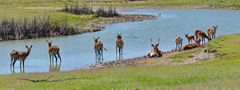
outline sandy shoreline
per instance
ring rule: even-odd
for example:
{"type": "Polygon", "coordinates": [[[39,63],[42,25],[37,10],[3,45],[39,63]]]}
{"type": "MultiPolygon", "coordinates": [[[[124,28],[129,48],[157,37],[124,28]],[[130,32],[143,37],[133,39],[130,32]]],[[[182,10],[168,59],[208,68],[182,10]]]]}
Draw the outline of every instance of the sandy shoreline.
{"type": "Polygon", "coordinates": [[[172,58],[172,56],[178,54],[183,53],[186,51],[180,52],[173,51],[171,52],[164,52],[162,57],[158,58],[147,58],[146,56],[142,56],[128,59],[119,60],[109,61],[101,63],[95,64],[96,65],[91,65],[81,68],[77,68],[74,70],[94,70],[107,68],[120,67],[126,67],[143,66],[147,66],[164,65],[171,65],[169,66],[183,65],[197,63],[201,63],[202,61],[209,60],[215,57],[216,57],[217,53],[213,53],[205,52],[204,49],[200,49],[202,50],[195,52],[190,56],[192,57],[185,58],[185,60],[179,62],[172,58]]]}

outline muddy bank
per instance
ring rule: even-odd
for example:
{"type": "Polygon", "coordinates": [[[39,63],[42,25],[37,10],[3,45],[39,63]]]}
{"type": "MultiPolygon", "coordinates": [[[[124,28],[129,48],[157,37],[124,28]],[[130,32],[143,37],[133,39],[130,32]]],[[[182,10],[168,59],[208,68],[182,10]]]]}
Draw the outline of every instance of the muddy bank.
{"type": "Polygon", "coordinates": [[[144,21],[142,20],[153,20],[158,18],[157,16],[149,15],[119,15],[121,16],[110,18],[105,18],[105,20],[103,21],[95,21],[89,22],[87,23],[85,28],[81,29],[79,33],[92,32],[100,31],[101,29],[105,27],[106,24],[120,23],[127,22],[144,21]]]}
{"type": "Polygon", "coordinates": [[[146,66],[163,65],[172,65],[170,66],[182,65],[195,63],[199,63],[206,60],[210,60],[215,57],[216,57],[217,54],[215,53],[210,53],[206,52],[203,50],[195,52],[190,56],[192,57],[185,58],[180,62],[176,62],[175,59],[171,58],[172,56],[178,54],[183,53],[186,51],[180,52],[165,52],[163,55],[163,57],[157,58],[146,58],[145,56],[133,58],[131,59],[120,60],[114,61],[105,62],[101,64],[92,65],[87,68],[84,68],[84,70],[100,69],[103,68],[121,67],[132,66],[146,66]]]}

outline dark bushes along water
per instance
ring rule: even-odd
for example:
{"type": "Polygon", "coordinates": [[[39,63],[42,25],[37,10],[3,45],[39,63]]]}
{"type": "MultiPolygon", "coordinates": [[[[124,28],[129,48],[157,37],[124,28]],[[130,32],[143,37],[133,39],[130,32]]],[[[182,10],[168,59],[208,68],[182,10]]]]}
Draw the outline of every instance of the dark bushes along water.
{"type": "Polygon", "coordinates": [[[52,24],[50,21],[50,16],[45,16],[41,18],[39,17],[34,17],[30,19],[29,18],[25,18],[21,20],[17,20],[12,18],[4,18],[1,20],[0,21],[0,41],[7,40],[14,40],[25,39],[29,39],[43,37],[58,36],[65,35],[69,35],[77,33],[77,31],[75,28],[71,27],[69,27],[68,23],[64,22],[66,23],[52,24]]]}
{"type": "Polygon", "coordinates": [[[92,7],[84,5],[82,6],[77,5],[73,6],[68,6],[66,5],[63,9],[59,10],[61,11],[74,14],[81,15],[87,14],[88,15],[92,14],[96,16],[97,17],[106,17],[106,18],[119,16],[118,12],[116,10],[116,8],[114,8],[110,7],[106,8],[101,7],[95,10],[97,11],[94,11],[92,7]]]}

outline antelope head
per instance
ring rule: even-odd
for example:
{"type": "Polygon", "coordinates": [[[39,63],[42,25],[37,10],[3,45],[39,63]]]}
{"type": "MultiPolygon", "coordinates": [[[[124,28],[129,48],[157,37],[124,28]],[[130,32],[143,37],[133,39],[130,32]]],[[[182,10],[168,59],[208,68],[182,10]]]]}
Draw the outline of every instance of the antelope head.
{"type": "Polygon", "coordinates": [[[157,43],[153,43],[151,38],[151,46],[152,46],[154,50],[158,50],[159,43],[160,39],[159,38],[157,43]]]}
{"type": "Polygon", "coordinates": [[[54,41],[51,41],[47,40],[48,46],[51,47],[52,46],[52,42],[54,41]]]}
{"type": "Polygon", "coordinates": [[[214,30],[217,30],[218,26],[212,26],[214,30]]]}
{"type": "Polygon", "coordinates": [[[118,39],[122,39],[122,38],[121,34],[118,33],[116,38],[118,39]]]}
{"type": "Polygon", "coordinates": [[[93,38],[95,43],[97,43],[99,41],[100,37],[95,38],[94,36],[93,38]]]}

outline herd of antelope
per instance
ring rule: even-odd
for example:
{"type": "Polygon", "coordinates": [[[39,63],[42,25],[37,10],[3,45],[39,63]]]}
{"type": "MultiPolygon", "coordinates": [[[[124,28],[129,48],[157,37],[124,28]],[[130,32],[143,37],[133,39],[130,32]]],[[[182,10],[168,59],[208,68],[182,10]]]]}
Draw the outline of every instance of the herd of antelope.
{"type": "MultiPolygon", "coordinates": [[[[207,34],[201,30],[196,30],[194,34],[195,35],[188,35],[188,33],[185,34],[186,39],[187,37],[188,42],[189,43],[184,46],[182,46],[183,44],[183,40],[182,38],[177,36],[175,40],[176,46],[175,51],[178,51],[187,50],[199,47],[204,46],[205,42],[205,39],[209,39],[207,40],[209,41],[215,38],[216,33],[218,26],[212,26],[211,28],[207,30],[207,34]]],[[[11,61],[10,68],[14,68],[15,63],[18,59],[20,62],[20,69],[23,68],[24,70],[24,63],[26,59],[29,55],[31,51],[32,47],[32,44],[30,47],[26,45],[27,51],[22,51],[12,50],[10,53],[11,61]]],[[[56,45],[52,45],[52,41],[48,41],[47,39],[48,47],[48,51],[49,55],[50,63],[54,63],[54,57],[57,64],[58,58],[61,64],[60,47],[56,45]]],[[[103,61],[103,53],[104,49],[106,52],[107,50],[104,46],[103,42],[100,41],[100,37],[95,38],[94,36],[94,44],[95,56],[96,62],[100,62],[103,61]]],[[[117,34],[116,39],[116,59],[118,60],[123,59],[123,53],[124,41],[121,35],[122,34],[117,34]]],[[[151,38],[151,45],[153,49],[148,52],[147,57],[151,58],[156,57],[160,57],[162,56],[162,52],[158,49],[160,39],[159,38],[157,43],[153,43],[153,41],[151,38]]]]}

